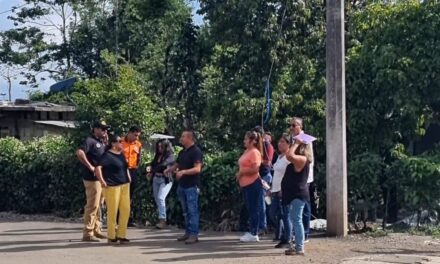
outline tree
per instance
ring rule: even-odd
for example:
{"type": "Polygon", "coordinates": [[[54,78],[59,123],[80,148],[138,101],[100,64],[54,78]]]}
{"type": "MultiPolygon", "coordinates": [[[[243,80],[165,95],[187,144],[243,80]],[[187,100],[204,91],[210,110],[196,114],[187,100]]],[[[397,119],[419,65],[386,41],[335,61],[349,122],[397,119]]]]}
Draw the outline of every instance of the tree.
{"type": "Polygon", "coordinates": [[[8,88],[8,97],[9,101],[12,101],[12,82],[17,79],[18,75],[19,76],[22,69],[18,68],[17,66],[4,64],[2,65],[0,65],[0,77],[1,77],[7,82],[8,88]]]}
{"type": "Polygon", "coordinates": [[[79,18],[75,7],[81,1],[71,0],[56,0],[52,1],[42,0],[27,0],[25,5],[8,18],[14,22],[15,28],[10,29],[0,33],[1,44],[0,49],[0,58],[3,63],[15,64],[28,68],[22,74],[26,79],[20,83],[29,85],[34,87],[38,86],[39,79],[44,79],[46,74],[57,80],[65,78],[73,73],[72,53],[70,48],[71,32],[76,30],[79,18]]]}
{"type": "Polygon", "coordinates": [[[138,125],[146,134],[164,130],[164,111],[158,106],[153,103],[140,84],[140,79],[133,67],[128,64],[119,64],[116,57],[105,50],[102,55],[104,61],[109,64],[109,76],[81,81],[75,88],[71,96],[73,100],[77,105],[77,109],[76,116],[79,121],[85,121],[86,127],[96,120],[103,119],[111,125],[113,131],[120,134],[126,132],[131,125],[138,125]]]}
{"type": "Polygon", "coordinates": [[[325,126],[323,119],[325,105],[324,101],[325,85],[324,23],[325,19],[323,1],[222,1],[201,1],[201,10],[210,27],[204,31],[211,47],[210,53],[203,66],[202,72],[201,97],[206,99],[206,108],[203,121],[207,131],[222,147],[236,147],[227,142],[238,142],[245,131],[260,123],[264,104],[264,89],[272,64],[274,65],[270,81],[273,91],[273,107],[272,118],[266,127],[280,134],[287,128],[286,116],[305,116],[307,124],[311,124],[309,132],[321,137],[325,126]]]}
{"type": "MultiPolygon", "coordinates": [[[[387,220],[388,210],[391,220],[397,219],[398,197],[404,193],[406,198],[401,198],[402,205],[415,204],[419,206],[422,199],[408,201],[408,197],[415,193],[419,195],[423,191],[429,192],[432,190],[415,190],[409,195],[408,189],[419,186],[437,186],[430,183],[434,174],[425,174],[430,176],[422,177],[412,168],[424,163],[424,168],[433,162],[423,158],[401,158],[402,156],[414,154],[412,149],[413,143],[423,136],[429,125],[440,121],[440,77],[437,73],[440,68],[440,38],[436,30],[440,25],[440,20],[437,15],[440,11],[440,5],[434,2],[404,1],[398,4],[375,4],[367,6],[364,10],[354,13],[349,24],[349,48],[347,54],[347,121],[348,155],[353,160],[364,155],[380,157],[385,167],[371,180],[381,185],[387,220]],[[407,166],[411,173],[403,172],[401,168],[407,166]]],[[[354,180],[359,177],[350,177],[350,189],[372,188],[370,186],[358,186],[354,180]]]]}
{"type": "Polygon", "coordinates": [[[355,154],[366,150],[386,156],[390,156],[390,150],[394,148],[396,144],[401,143],[409,148],[411,142],[422,136],[431,122],[439,122],[440,76],[436,73],[440,66],[440,61],[436,58],[440,57],[440,38],[435,30],[440,24],[440,19],[435,15],[440,9],[439,4],[423,3],[416,1],[409,1],[405,3],[393,5],[384,5],[378,4],[369,6],[364,12],[357,13],[350,27],[351,37],[351,47],[347,53],[348,59],[347,69],[348,131],[351,139],[349,144],[351,153],[355,154]],[[359,133],[365,135],[360,138],[359,133]]]}

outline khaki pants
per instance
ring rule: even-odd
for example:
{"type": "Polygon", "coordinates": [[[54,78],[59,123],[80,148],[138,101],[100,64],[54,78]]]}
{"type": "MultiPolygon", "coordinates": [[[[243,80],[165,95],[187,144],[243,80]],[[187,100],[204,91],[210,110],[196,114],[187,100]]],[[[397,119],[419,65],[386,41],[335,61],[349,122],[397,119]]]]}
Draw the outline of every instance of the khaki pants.
{"type": "Polygon", "coordinates": [[[83,180],[84,183],[87,201],[84,210],[84,224],[83,237],[88,237],[93,236],[101,233],[101,224],[100,220],[101,214],[100,209],[102,193],[102,189],[101,185],[99,181],[89,181],[83,180]]]}
{"type": "Polygon", "coordinates": [[[103,191],[105,199],[107,208],[107,235],[108,239],[122,238],[126,238],[126,232],[129,218],[130,214],[130,183],[121,185],[103,188],[105,189],[103,191]],[[118,227],[116,232],[116,219],[119,211],[118,227]]]}

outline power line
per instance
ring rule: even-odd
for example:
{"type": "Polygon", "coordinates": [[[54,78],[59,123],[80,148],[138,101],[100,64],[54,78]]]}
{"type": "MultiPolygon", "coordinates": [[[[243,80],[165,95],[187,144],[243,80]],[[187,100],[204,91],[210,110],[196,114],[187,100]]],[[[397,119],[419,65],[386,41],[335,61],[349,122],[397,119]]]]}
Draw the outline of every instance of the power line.
{"type": "Polygon", "coordinates": [[[14,11],[16,9],[23,7],[27,5],[27,3],[22,5],[21,5],[17,7],[12,7],[11,9],[1,12],[0,11],[0,15],[3,14],[14,11]]]}

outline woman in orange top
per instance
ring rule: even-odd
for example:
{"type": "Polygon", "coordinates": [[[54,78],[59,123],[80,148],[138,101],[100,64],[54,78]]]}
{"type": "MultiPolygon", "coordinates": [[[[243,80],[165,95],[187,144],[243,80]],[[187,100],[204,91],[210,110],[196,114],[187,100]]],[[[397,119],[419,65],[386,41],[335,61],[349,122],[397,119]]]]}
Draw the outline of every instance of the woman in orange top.
{"type": "Polygon", "coordinates": [[[264,202],[263,197],[263,191],[262,184],[259,173],[259,169],[262,161],[262,146],[263,140],[259,133],[251,131],[246,133],[244,140],[244,145],[246,149],[238,161],[239,166],[239,170],[236,176],[240,186],[242,188],[242,192],[246,207],[249,213],[250,232],[248,232],[240,238],[240,242],[258,242],[259,240],[258,234],[260,209],[264,202]]]}

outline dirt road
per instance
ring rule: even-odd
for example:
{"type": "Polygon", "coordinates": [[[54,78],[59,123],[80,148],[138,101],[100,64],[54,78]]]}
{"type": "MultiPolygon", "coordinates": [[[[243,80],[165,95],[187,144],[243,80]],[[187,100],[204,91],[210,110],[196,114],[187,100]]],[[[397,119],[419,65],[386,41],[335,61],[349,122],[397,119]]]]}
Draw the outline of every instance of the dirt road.
{"type": "Polygon", "coordinates": [[[202,233],[200,243],[193,245],[186,245],[174,239],[182,232],[178,230],[163,230],[129,229],[128,235],[133,241],[128,245],[110,246],[104,241],[100,243],[87,243],[81,242],[81,224],[75,223],[20,221],[5,222],[0,221],[0,264],[92,264],[103,263],[107,264],[150,263],[166,263],[170,262],[183,263],[263,263],[267,264],[282,263],[306,263],[331,264],[342,263],[346,264],[385,263],[440,263],[440,242],[428,237],[412,236],[405,234],[392,234],[385,237],[373,239],[361,235],[351,236],[345,239],[341,239],[321,237],[312,237],[310,243],[306,244],[306,256],[283,256],[283,250],[275,249],[270,237],[264,238],[260,243],[252,244],[243,244],[238,242],[239,233],[202,233]]]}

